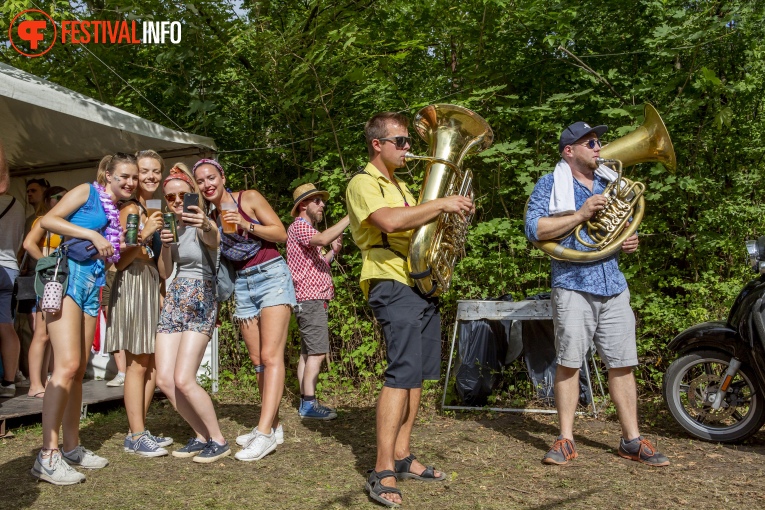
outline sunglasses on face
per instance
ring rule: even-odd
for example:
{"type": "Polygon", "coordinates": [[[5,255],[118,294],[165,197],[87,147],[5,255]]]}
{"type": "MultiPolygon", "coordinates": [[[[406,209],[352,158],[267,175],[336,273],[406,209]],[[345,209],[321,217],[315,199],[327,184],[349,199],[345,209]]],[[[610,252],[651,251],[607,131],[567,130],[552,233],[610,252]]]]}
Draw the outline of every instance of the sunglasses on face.
{"type": "Polygon", "coordinates": [[[602,142],[598,139],[591,139],[577,145],[582,145],[587,147],[592,150],[593,148],[594,150],[596,146],[598,147],[602,147],[602,142]]]}
{"type": "Polygon", "coordinates": [[[65,195],[61,194],[57,194],[55,195],[51,195],[51,199],[59,200],[65,195]]]}
{"type": "Polygon", "coordinates": [[[179,200],[183,200],[183,199],[187,192],[181,192],[177,193],[169,193],[164,195],[165,199],[168,203],[173,203],[176,201],[176,197],[179,200]]]}
{"type": "Polygon", "coordinates": [[[311,203],[312,202],[315,204],[325,203],[323,199],[320,197],[316,197],[312,199],[311,198],[311,203]]]}
{"type": "Polygon", "coordinates": [[[404,149],[407,144],[411,146],[412,138],[408,136],[397,136],[393,137],[380,138],[378,140],[381,142],[389,141],[395,143],[396,149],[404,149]]]}

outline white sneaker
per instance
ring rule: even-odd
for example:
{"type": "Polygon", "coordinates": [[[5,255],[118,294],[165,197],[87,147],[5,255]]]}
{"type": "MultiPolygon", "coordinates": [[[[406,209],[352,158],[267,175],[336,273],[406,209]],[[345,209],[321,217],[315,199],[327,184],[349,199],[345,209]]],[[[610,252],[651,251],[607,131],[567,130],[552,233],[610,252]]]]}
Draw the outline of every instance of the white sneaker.
{"type": "MultiPolygon", "coordinates": [[[[245,446],[250,440],[254,438],[257,432],[257,427],[254,427],[251,432],[238,436],[236,440],[237,445],[241,446],[245,446]]],[[[276,444],[280,445],[284,443],[284,432],[281,423],[274,432],[276,440],[276,444]]]]}
{"type": "Polygon", "coordinates": [[[245,447],[234,455],[236,459],[247,462],[259,460],[275,450],[277,445],[274,430],[268,435],[263,434],[256,430],[255,435],[245,446],[245,447]]]}
{"type": "Polygon", "coordinates": [[[99,456],[89,450],[84,448],[82,445],[78,445],[73,451],[68,453],[62,451],[62,456],[65,462],[71,465],[87,469],[98,469],[106,467],[109,463],[107,459],[99,456]]]}
{"type": "Polygon", "coordinates": [[[29,387],[30,385],[30,381],[23,374],[19,369],[16,374],[15,381],[15,385],[18,387],[29,387]]]}
{"type": "Polygon", "coordinates": [[[124,384],[125,378],[125,374],[122,374],[118,373],[114,378],[106,383],[106,386],[111,387],[116,387],[123,386],[124,384]]]}
{"type": "Polygon", "coordinates": [[[0,398],[11,398],[15,397],[16,389],[16,388],[15,384],[12,384],[8,386],[4,386],[0,385],[0,398]]]}
{"type": "Polygon", "coordinates": [[[62,461],[62,457],[58,451],[53,451],[48,459],[41,457],[42,451],[37,456],[34,465],[30,472],[32,476],[55,485],[70,485],[84,482],[86,477],[71,467],[65,462],[62,461]]]}

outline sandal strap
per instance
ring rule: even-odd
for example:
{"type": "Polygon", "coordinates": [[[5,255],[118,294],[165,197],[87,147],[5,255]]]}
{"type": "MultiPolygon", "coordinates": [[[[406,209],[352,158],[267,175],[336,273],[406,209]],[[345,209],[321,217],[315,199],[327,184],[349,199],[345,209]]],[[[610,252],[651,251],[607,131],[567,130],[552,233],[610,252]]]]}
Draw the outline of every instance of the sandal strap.
{"type": "Polygon", "coordinates": [[[386,493],[398,494],[400,496],[402,495],[401,491],[395,487],[384,485],[381,481],[382,479],[390,477],[395,478],[396,476],[394,472],[390,470],[384,470],[379,472],[371,470],[369,481],[373,492],[378,495],[386,493]]]}
{"type": "Polygon", "coordinates": [[[395,478],[396,474],[390,470],[383,470],[378,472],[371,469],[370,474],[370,482],[373,478],[378,482],[385,478],[391,477],[395,478]]]}
{"type": "Polygon", "coordinates": [[[412,462],[416,459],[415,455],[410,453],[411,454],[404,458],[405,459],[394,460],[395,470],[398,473],[409,473],[410,471],[412,462]]]}

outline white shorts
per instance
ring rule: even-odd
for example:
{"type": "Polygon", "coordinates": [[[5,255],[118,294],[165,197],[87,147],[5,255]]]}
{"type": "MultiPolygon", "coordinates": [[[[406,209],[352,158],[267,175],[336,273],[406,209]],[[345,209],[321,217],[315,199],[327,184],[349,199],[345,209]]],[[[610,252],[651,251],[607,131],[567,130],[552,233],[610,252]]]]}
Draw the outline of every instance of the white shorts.
{"type": "Polygon", "coordinates": [[[593,341],[600,356],[607,368],[631,367],[638,365],[635,331],[635,317],[630,305],[630,294],[628,289],[615,296],[606,297],[554,287],[551,295],[556,348],[558,364],[570,368],[580,368],[593,341]]]}

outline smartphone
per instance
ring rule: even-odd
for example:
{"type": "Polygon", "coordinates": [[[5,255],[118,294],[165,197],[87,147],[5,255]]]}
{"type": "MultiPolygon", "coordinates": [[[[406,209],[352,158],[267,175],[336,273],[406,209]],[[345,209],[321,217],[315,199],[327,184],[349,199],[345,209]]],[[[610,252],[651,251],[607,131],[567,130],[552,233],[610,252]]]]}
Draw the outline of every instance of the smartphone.
{"type": "Polygon", "coordinates": [[[199,206],[199,195],[196,193],[186,193],[183,198],[183,213],[192,213],[197,212],[189,210],[189,206],[199,206]]]}

